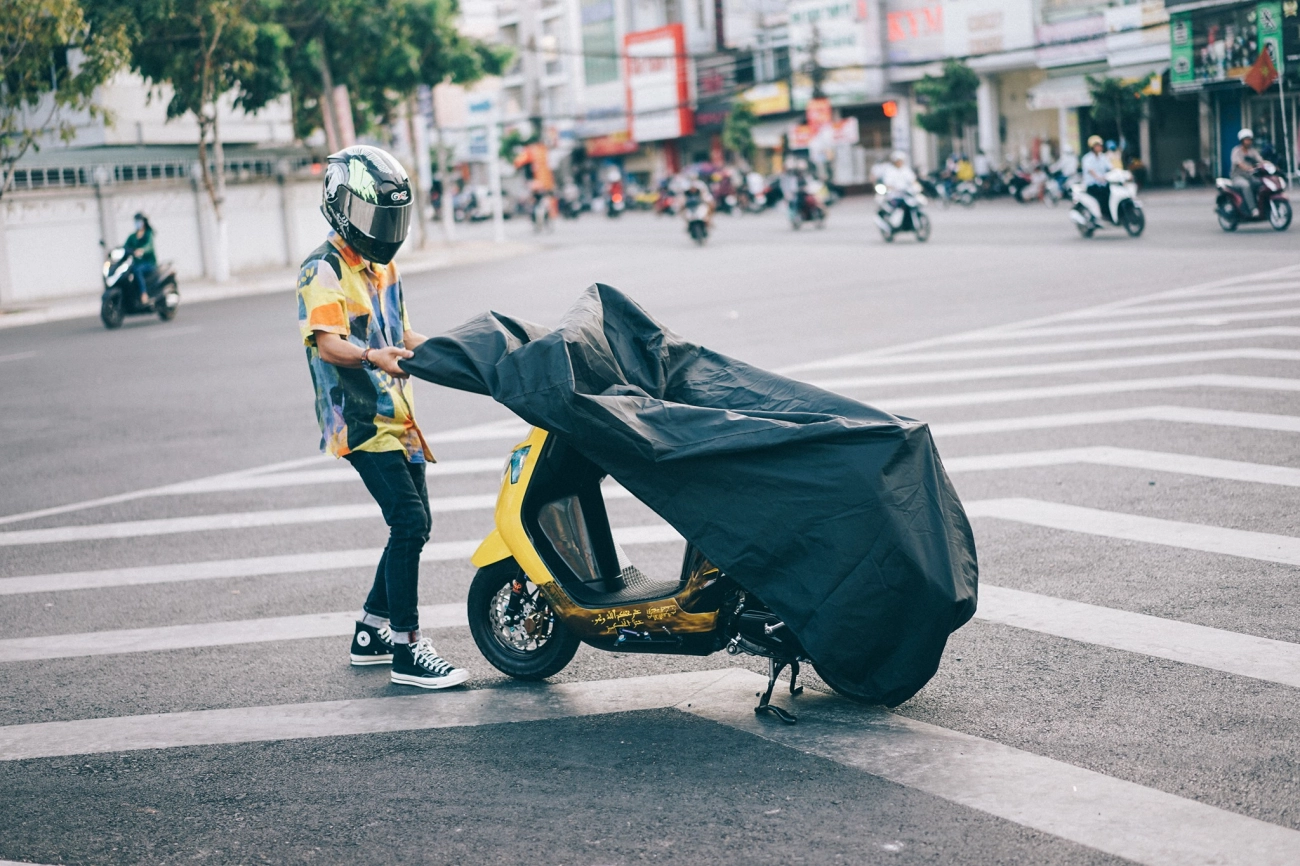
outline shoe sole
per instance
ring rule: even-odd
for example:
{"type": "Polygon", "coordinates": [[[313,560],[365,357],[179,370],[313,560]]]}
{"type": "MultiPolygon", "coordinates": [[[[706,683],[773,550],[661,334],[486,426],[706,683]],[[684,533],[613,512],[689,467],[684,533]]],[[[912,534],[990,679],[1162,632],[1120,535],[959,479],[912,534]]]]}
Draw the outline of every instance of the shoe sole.
{"type": "Polygon", "coordinates": [[[383,655],[365,656],[355,654],[351,654],[350,658],[352,666],[371,666],[385,664],[391,664],[393,659],[392,654],[383,655]]]}
{"type": "Polygon", "coordinates": [[[390,678],[392,683],[396,684],[413,686],[428,689],[443,689],[459,685],[469,680],[469,672],[461,670],[442,678],[434,679],[393,672],[390,678]]]}

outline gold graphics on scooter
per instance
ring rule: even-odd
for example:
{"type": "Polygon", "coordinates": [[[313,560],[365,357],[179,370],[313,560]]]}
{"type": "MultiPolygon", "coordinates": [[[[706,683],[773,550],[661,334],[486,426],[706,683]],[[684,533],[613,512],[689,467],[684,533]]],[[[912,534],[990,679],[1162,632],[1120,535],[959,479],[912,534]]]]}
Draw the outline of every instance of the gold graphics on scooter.
{"type": "MultiPolygon", "coordinates": [[[[792,695],[802,690],[796,684],[801,662],[811,661],[790,629],[756,597],[722,574],[693,544],[687,544],[679,577],[668,580],[650,578],[632,563],[613,536],[601,487],[606,473],[559,438],[534,427],[528,438],[513,449],[503,475],[495,513],[495,528],[471,558],[478,570],[468,596],[468,622],[476,644],[491,664],[511,677],[532,681],[554,675],[568,664],[582,642],[607,651],[705,655],[724,650],[769,658],[769,685],[755,712],[770,712],[791,723],[794,716],[768,703],[778,675],[789,665],[792,695]]],[[[818,668],[818,673],[836,690],[855,698],[818,668]]]]}

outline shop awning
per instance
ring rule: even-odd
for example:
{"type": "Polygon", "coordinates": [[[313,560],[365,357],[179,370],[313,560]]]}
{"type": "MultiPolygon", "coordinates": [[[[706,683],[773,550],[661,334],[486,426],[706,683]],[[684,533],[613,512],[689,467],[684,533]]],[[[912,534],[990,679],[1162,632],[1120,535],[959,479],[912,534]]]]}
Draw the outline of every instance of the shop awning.
{"type": "Polygon", "coordinates": [[[1030,88],[1027,94],[1028,108],[1035,110],[1086,107],[1092,103],[1085,75],[1072,75],[1048,79],[1030,88]]]}

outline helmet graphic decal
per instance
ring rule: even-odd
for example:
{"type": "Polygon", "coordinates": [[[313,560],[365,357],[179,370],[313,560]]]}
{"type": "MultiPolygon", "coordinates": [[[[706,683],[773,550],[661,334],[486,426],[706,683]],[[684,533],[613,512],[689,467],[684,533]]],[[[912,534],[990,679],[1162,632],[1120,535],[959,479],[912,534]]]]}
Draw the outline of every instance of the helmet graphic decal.
{"type": "Polygon", "coordinates": [[[347,177],[347,171],[341,163],[335,162],[328,163],[325,179],[325,188],[324,197],[328,200],[333,200],[337,194],[339,187],[344,184],[347,177]]]}
{"type": "Polygon", "coordinates": [[[348,162],[348,187],[361,198],[372,203],[378,203],[378,196],[374,179],[360,159],[354,158],[348,162]]]}

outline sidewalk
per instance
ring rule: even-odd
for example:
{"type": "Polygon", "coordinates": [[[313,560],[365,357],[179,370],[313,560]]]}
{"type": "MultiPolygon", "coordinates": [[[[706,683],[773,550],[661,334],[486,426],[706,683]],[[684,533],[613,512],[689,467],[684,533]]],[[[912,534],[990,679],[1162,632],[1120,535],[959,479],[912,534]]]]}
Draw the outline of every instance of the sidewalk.
{"type": "MultiPolygon", "coordinates": [[[[413,250],[399,256],[397,262],[403,276],[516,257],[541,249],[540,245],[517,241],[495,242],[474,240],[457,242],[449,245],[444,243],[431,244],[423,250],[413,250]]],[[[293,290],[297,277],[297,268],[283,268],[243,275],[234,275],[228,283],[220,284],[207,280],[181,282],[182,305],[293,290]]],[[[0,330],[69,319],[98,316],[100,307],[100,290],[92,293],[36,301],[0,308],[0,330]]]]}

